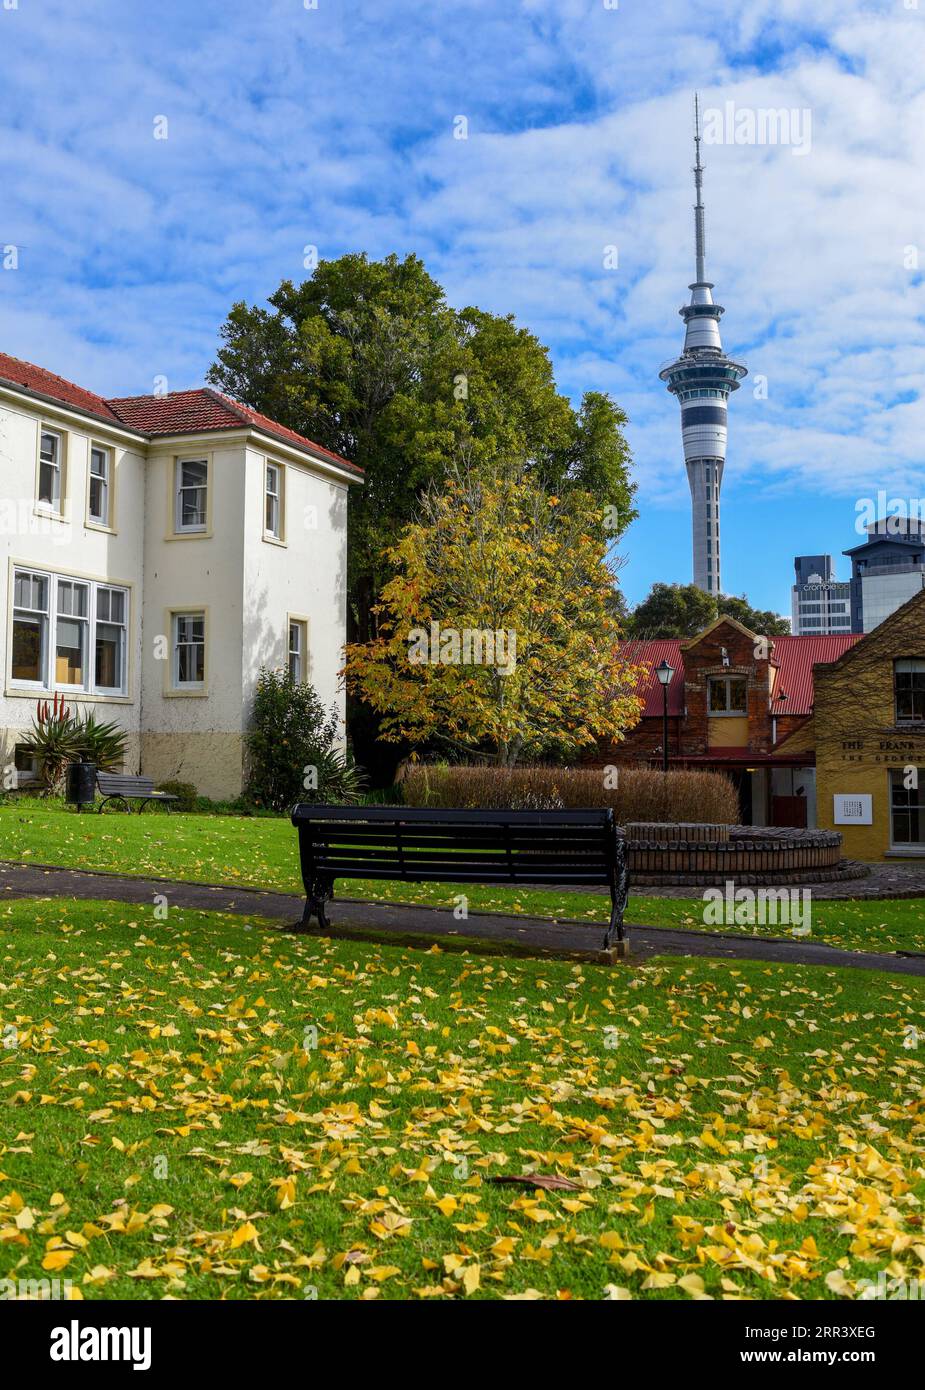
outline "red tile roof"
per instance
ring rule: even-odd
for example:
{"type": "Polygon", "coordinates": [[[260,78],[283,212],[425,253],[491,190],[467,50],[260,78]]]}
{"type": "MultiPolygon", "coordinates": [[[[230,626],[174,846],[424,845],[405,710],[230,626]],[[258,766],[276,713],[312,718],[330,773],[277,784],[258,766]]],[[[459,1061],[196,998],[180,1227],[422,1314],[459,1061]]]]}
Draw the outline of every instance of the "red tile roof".
{"type": "MultiPolygon", "coordinates": [[[[774,690],[776,696],[786,692],[787,700],[773,699],[772,709],[775,714],[804,715],[811,713],[813,698],[813,665],[834,662],[860,639],[861,634],[819,636],[781,636],[773,638],[772,661],[778,668],[774,690]]],[[[669,714],[681,716],[684,711],[684,663],[680,639],[660,639],[649,641],[626,641],[621,646],[621,654],[633,664],[650,666],[650,676],[638,692],[644,699],[643,717],[663,717],[663,697],[655,668],[664,658],[674,668],[675,674],[669,686],[669,714]]]]}
{"type": "Polygon", "coordinates": [[[49,371],[0,352],[0,380],[11,385],[67,405],[115,424],[121,422],[106,400],[49,371]]]}
{"type": "Polygon", "coordinates": [[[363,468],[212,388],[200,388],[157,396],[152,395],[105,399],[41,368],[0,353],[0,381],[70,407],[149,438],[246,427],[260,432],[307,453],[329,459],[359,476],[363,475],[363,468]]]}
{"type": "Polygon", "coordinates": [[[239,419],[203,388],[158,395],[150,395],[110,399],[108,403],[125,424],[138,432],[152,437],[166,434],[191,433],[216,429],[227,429],[240,423],[239,419]]]}

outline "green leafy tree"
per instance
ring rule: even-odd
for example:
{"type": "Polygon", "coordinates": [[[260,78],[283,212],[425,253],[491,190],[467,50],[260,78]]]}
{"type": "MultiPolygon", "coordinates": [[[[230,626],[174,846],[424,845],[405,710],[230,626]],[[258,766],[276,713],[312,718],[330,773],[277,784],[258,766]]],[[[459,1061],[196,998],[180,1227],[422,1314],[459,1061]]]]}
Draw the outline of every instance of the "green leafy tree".
{"type": "Polygon", "coordinates": [[[632,610],[627,626],[630,636],[642,639],[693,637],[721,615],[732,617],[757,635],[772,636],[786,634],[790,631],[789,621],[771,612],[753,609],[744,596],[712,596],[695,585],[655,583],[646,598],[632,610]]]}
{"type": "Polygon", "coordinates": [[[748,602],[746,597],[729,595],[720,597],[718,604],[718,612],[735,619],[751,631],[759,635],[767,636],[786,635],[790,633],[791,627],[790,620],[771,611],[754,609],[748,602]]]}
{"type": "Polygon", "coordinates": [[[364,641],[374,633],[373,600],[390,574],[383,554],[413,515],[418,498],[429,482],[440,482],[463,450],[474,463],[520,456],[537,475],[540,485],[561,494],[573,487],[593,493],[612,540],[635,518],[625,415],[605,394],[588,392],[577,410],[557,391],[547,349],[509,316],[493,315],[472,307],[457,312],[447,304],[444,291],[415,256],[374,261],[360,253],[321,263],[302,285],[286,281],[269,297],[269,309],[236,303],[221,330],[222,346],[208,376],[214,385],[364,467],[367,481],[351,493],[348,594],[351,634],[364,641]]]}
{"type": "Polygon", "coordinates": [[[630,635],[642,639],[691,637],[704,628],[717,617],[716,600],[695,585],[657,583],[652,586],[649,595],[633,609],[628,624],[630,635]]]}

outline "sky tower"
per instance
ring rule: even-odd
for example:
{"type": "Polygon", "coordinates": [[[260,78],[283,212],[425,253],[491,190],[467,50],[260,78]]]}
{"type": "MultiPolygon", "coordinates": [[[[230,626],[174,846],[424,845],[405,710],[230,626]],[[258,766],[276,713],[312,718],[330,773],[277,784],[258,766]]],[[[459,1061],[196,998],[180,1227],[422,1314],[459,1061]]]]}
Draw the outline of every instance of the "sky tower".
{"type": "Polygon", "coordinates": [[[748,373],[745,366],[732,360],[723,350],[719,325],[724,309],[712,301],[713,284],[706,279],[704,206],[699,97],[695,95],[695,240],[696,270],[689,303],[679,310],[686,326],[684,346],[681,355],[658,373],[680,402],[683,448],[692,501],[693,583],[710,594],[722,593],[720,558],[720,497],[727,443],[727,401],[730,393],[738,389],[740,379],[748,373]]]}

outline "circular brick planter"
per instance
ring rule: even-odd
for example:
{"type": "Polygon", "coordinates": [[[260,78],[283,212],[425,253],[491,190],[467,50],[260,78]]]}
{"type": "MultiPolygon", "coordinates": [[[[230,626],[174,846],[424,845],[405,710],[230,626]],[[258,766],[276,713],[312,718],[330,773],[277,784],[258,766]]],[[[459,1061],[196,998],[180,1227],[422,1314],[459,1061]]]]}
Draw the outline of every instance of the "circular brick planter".
{"type": "Polygon", "coordinates": [[[646,825],[632,822],[625,827],[631,883],[635,886],[690,885],[720,886],[730,879],[740,884],[760,884],[840,881],[864,877],[869,872],[864,866],[841,860],[842,835],[832,831],[740,826],[646,825]]]}

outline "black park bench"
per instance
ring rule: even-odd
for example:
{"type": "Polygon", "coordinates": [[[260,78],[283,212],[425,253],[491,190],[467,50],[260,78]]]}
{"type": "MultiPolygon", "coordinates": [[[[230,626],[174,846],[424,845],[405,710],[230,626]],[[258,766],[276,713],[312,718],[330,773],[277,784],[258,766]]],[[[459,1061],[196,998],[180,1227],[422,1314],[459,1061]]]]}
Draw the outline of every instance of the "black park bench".
{"type": "Polygon", "coordinates": [[[604,952],[622,956],[628,948],[623,921],[628,892],[625,841],[610,809],[528,811],[326,806],[300,802],[292,811],[292,824],[298,828],[301,872],[307,898],[302,918],[294,929],[308,931],[315,916],[322,930],[329,926],[324,904],[334,896],[334,883],[337,878],[485,884],[534,884],[571,886],[604,886],[610,889],[611,913],[604,940],[604,952]]]}
{"type": "Polygon", "coordinates": [[[96,778],[97,788],[103,798],[98,809],[100,814],[109,800],[121,800],[127,803],[134,801],[140,801],[139,813],[143,811],[146,803],[165,803],[169,812],[171,802],[177,800],[176,796],[154,790],[153,779],[138,776],[109,773],[99,771],[96,778]]]}

